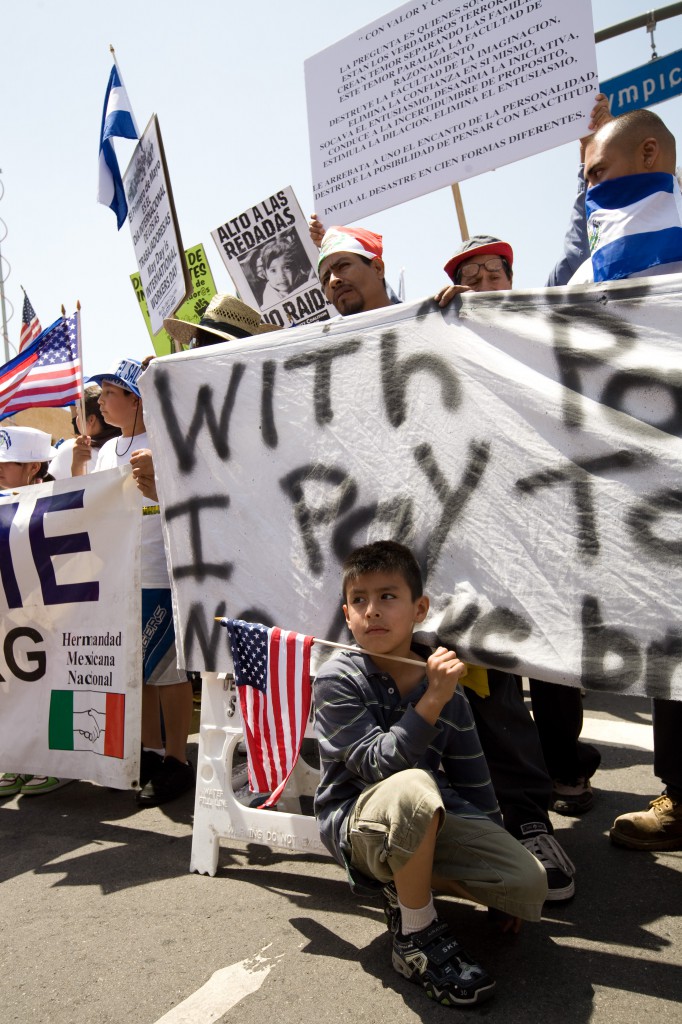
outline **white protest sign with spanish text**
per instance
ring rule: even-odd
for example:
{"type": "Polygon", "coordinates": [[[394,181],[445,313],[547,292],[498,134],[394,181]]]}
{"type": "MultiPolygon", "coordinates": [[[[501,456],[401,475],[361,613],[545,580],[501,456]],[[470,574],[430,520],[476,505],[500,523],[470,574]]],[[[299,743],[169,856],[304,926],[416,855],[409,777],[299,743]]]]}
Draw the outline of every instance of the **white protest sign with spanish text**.
{"type": "Polygon", "coordinates": [[[177,310],[192,291],[178,222],[158,119],[153,115],[137,145],[123,178],[123,183],[128,204],[128,221],[142,285],[147,303],[152,336],[163,328],[163,320],[177,310]]]}
{"type": "Polygon", "coordinates": [[[427,193],[581,137],[586,134],[594,97],[599,90],[590,0],[458,0],[421,0],[403,5],[304,62],[315,208],[325,224],[349,223],[427,193]]]}
{"type": "Polygon", "coordinates": [[[286,187],[225,222],[212,232],[213,239],[242,300],[261,311],[266,322],[282,327],[317,322],[336,314],[335,308],[327,303],[317,275],[318,250],[311,240],[306,221],[292,188],[286,187]]]}

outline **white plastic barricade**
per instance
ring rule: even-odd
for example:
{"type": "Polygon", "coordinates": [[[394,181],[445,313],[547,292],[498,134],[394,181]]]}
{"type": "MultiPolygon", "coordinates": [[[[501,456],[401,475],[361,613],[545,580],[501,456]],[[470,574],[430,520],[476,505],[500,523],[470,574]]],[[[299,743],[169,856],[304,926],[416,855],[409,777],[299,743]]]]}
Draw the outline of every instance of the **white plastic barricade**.
{"type": "MultiPolygon", "coordinates": [[[[204,673],[203,678],[195,804],[190,871],[213,875],[217,873],[220,839],[262,844],[267,846],[329,855],[320,840],[316,818],[300,813],[300,796],[314,796],[319,773],[300,757],[275,811],[245,806],[237,799],[233,790],[233,757],[243,734],[238,698],[233,680],[224,674],[204,673]]],[[[305,736],[313,736],[310,722],[305,736]]]]}

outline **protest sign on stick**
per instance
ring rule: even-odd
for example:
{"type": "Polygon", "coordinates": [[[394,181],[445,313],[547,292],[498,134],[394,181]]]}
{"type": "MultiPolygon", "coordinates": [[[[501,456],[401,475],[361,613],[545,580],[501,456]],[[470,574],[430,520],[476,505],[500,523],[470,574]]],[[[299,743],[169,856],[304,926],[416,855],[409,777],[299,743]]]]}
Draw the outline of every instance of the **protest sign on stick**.
{"type": "MultiPolygon", "coordinates": [[[[192,292],[176,311],[177,317],[191,323],[198,323],[211,299],[216,293],[216,287],[203,244],[200,244],[184,251],[185,261],[192,285],[192,292]]],[[[140,273],[131,274],[131,281],[156,354],[160,356],[181,350],[178,344],[164,328],[155,335],[152,330],[150,317],[140,273]]]]}
{"type": "Polygon", "coordinates": [[[347,638],[339,589],[340,563],[352,548],[371,539],[395,538],[413,547],[424,569],[433,612],[426,628],[467,660],[561,683],[658,696],[682,696],[682,543],[680,531],[682,448],[679,317],[682,304],[680,277],[579,288],[461,295],[460,312],[439,310],[434,302],[396,306],[152,362],[142,381],[146,419],[154,448],[171,574],[181,663],[192,669],[221,670],[227,662],[226,642],[213,616],[248,619],[338,641],[347,638]]]}
{"type": "Polygon", "coordinates": [[[288,186],[224,223],[211,234],[242,300],[260,310],[266,322],[279,326],[299,325],[328,319],[337,312],[326,301],[316,273],[318,250],[310,238],[306,220],[292,189],[288,186]]]}
{"type": "Polygon", "coordinates": [[[183,248],[157,116],[153,115],[136,147],[123,179],[128,206],[128,219],[141,281],[149,312],[152,335],[156,335],[163,327],[163,319],[176,311],[192,290],[189,274],[183,255],[183,248]]]}
{"type": "Polygon", "coordinates": [[[139,763],[141,700],[141,651],[139,555],[141,518],[138,493],[127,468],[25,488],[0,496],[0,744],[4,770],[88,780],[117,788],[129,788],[137,776],[139,763]]]}
{"type": "Polygon", "coordinates": [[[590,0],[490,0],[484,4],[477,0],[431,0],[405,4],[306,61],[305,72],[315,208],[327,225],[337,218],[346,224],[424,194],[581,137],[586,133],[593,98],[599,90],[590,0]]]}

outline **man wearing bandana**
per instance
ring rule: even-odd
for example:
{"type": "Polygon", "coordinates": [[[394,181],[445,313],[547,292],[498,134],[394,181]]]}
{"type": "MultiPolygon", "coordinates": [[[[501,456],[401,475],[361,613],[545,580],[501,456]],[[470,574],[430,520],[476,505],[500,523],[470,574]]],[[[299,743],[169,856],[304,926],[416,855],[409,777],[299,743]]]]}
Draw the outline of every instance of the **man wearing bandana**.
{"type": "Polygon", "coordinates": [[[632,111],[610,121],[585,142],[584,176],[588,187],[585,200],[589,254],[568,283],[571,285],[682,272],[682,198],[675,174],[676,152],[674,137],[660,118],[649,109],[632,111]]]}
{"type": "MultiPolygon", "coordinates": [[[[649,109],[630,111],[608,122],[586,142],[584,175],[588,188],[585,201],[586,232],[583,225],[583,263],[569,281],[571,285],[682,272],[682,199],[676,175],[676,150],[674,137],[661,119],[649,109]]],[[[651,850],[682,850],[682,702],[655,698],[653,705],[654,771],[664,784],[664,792],[652,801],[646,811],[625,813],[615,820],[609,836],[615,844],[632,849],[651,850]]]]}

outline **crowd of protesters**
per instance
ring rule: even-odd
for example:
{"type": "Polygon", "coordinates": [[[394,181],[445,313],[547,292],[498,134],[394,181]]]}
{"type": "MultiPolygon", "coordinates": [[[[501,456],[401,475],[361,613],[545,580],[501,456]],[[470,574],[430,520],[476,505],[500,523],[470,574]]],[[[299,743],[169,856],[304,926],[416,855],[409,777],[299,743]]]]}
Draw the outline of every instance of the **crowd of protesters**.
{"type": "MultiPolygon", "coordinates": [[[[561,902],[574,897],[576,869],[554,835],[550,811],[572,816],[590,812],[594,798],[591,782],[601,762],[597,748],[581,739],[582,697],[580,689],[530,679],[530,714],[517,676],[488,668],[485,696],[466,687],[466,668],[455,653],[442,647],[433,652],[412,645],[412,630],[429,610],[417,564],[408,550],[388,540],[353,551],[343,567],[344,616],[355,640],[374,656],[349,654],[328,662],[315,689],[316,719],[321,748],[321,777],[315,808],[325,845],[348,873],[354,887],[383,893],[394,967],[443,1005],[473,1005],[490,997],[495,983],[437,919],[432,889],[484,903],[503,930],[517,931],[521,919],[538,920],[544,902],[561,902]],[[396,667],[391,657],[410,655],[412,668],[396,667]]],[[[139,381],[144,365],[125,358],[112,371],[91,377],[86,395],[86,423],[77,422],[78,436],[52,453],[46,434],[33,449],[24,428],[10,428],[10,444],[0,451],[0,487],[15,488],[44,479],[47,456],[52,479],[131,464],[144,512],[142,546],[142,631],[160,634],[145,648],[139,807],[166,804],[194,787],[194,771],[186,752],[192,712],[192,682],[176,666],[169,578],[161,530],[153,455],[146,432],[139,381]]],[[[613,119],[602,95],[592,110],[591,134],[581,141],[579,183],[562,256],[545,281],[550,287],[682,271],[682,201],[676,175],[675,141],[660,117],[644,109],[613,119]],[[625,199],[637,192],[636,209],[628,209],[627,232],[636,237],[634,262],[610,261],[603,245],[623,231],[625,199]],[[602,241],[588,245],[590,210],[599,204],[602,241]],[[658,228],[666,233],[666,245],[640,243],[658,228]],[[605,229],[611,213],[616,227],[605,229]]],[[[381,235],[362,228],[323,225],[314,213],[308,226],[319,251],[318,274],[326,298],[343,318],[398,302],[386,281],[381,235]]],[[[665,789],[646,809],[624,812],[613,822],[611,841],[634,850],[682,850],[682,702],[653,700],[654,770],[665,789]]],[[[434,301],[443,308],[461,293],[511,290],[514,267],[513,244],[492,234],[476,234],[444,258],[448,283],[435,292],[434,301]]],[[[261,322],[260,314],[232,296],[217,295],[197,325],[171,318],[164,325],[180,344],[192,347],[224,343],[276,329],[261,322]]],[[[273,244],[261,258],[269,289],[285,288],[291,272],[290,252],[273,244]]],[[[69,780],[31,779],[9,771],[0,780],[0,798],[47,791],[69,780]]]]}

